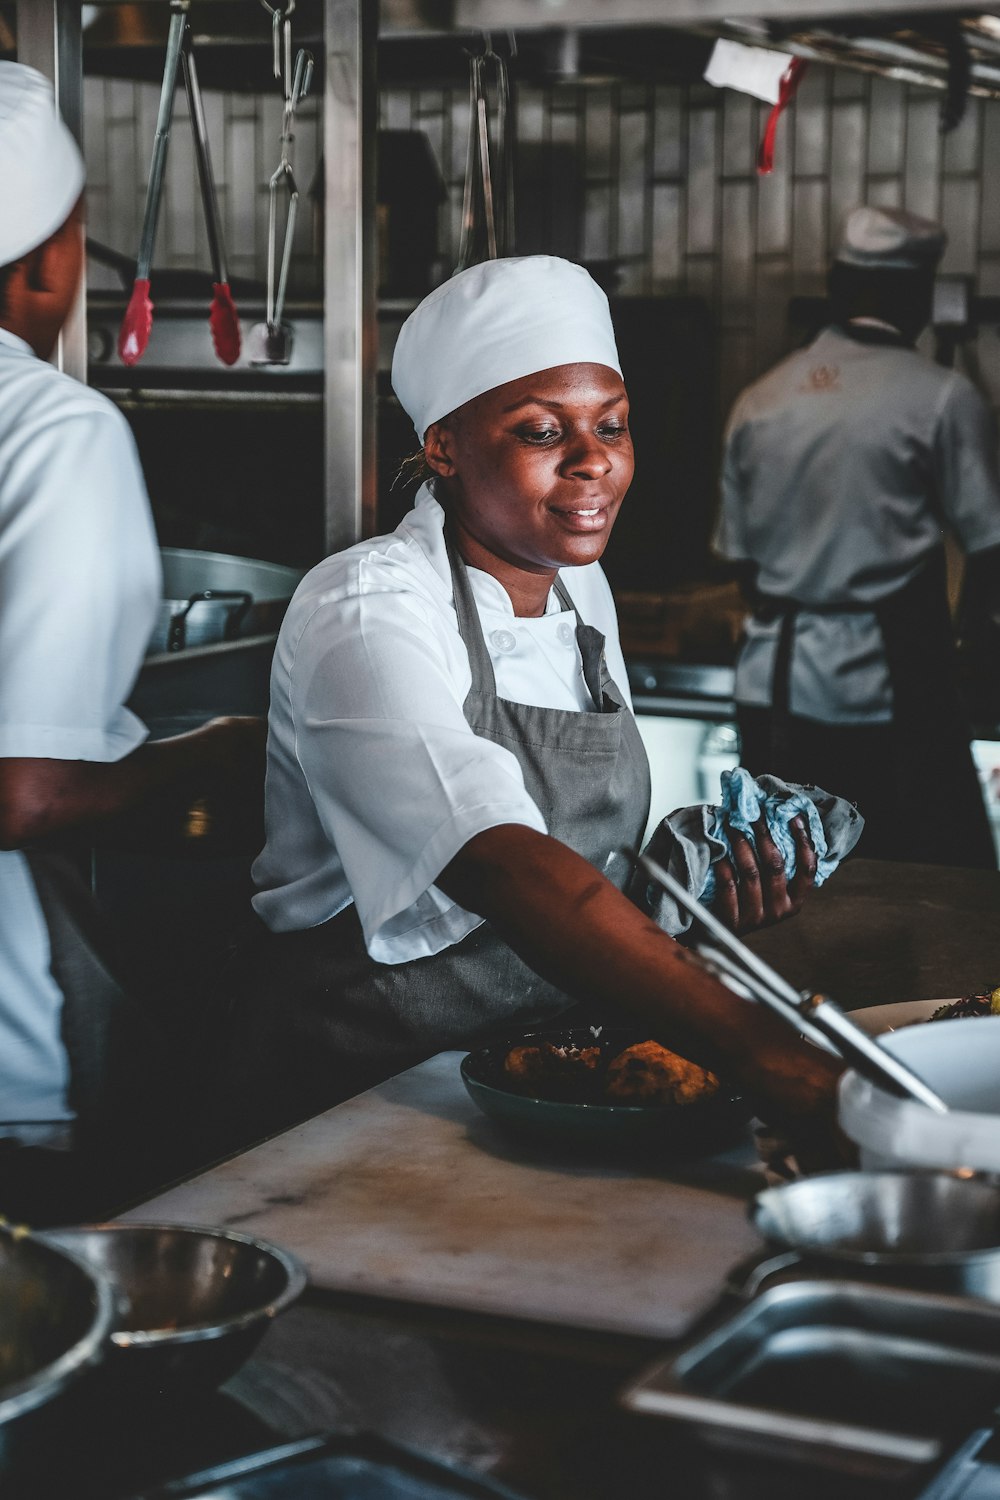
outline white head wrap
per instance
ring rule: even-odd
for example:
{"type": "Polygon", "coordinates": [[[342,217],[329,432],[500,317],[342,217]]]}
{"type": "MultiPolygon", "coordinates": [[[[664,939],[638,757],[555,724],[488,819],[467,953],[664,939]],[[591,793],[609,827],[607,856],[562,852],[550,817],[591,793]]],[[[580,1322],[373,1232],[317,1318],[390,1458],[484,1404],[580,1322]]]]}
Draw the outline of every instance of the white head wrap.
{"type": "Polygon", "coordinates": [[[597,363],[621,372],[607,297],[583,267],[555,257],[542,255],[486,261],[459,273],[424,299],[405,321],[395,346],[391,383],[422,441],[429,426],[479,395],[537,371],[574,363],[597,363]]]}
{"type": "Polygon", "coordinates": [[[863,268],[906,270],[933,269],[942,255],[946,242],[946,233],[940,224],[900,209],[862,206],[849,213],[844,223],[835,256],[838,262],[863,268]]]}
{"type": "Polygon", "coordinates": [[[82,156],[71,134],[57,113],[52,87],[40,73],[19,63],[0,62],[0,267],[10,264],[45,242],[66,221],[84,186],[85,170],[82,156]]]}

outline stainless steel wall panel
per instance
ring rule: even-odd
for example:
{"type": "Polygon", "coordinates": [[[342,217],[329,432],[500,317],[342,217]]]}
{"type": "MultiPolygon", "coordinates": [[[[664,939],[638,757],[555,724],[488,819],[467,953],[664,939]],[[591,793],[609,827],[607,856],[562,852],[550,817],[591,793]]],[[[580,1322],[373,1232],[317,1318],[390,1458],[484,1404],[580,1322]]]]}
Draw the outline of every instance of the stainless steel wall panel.
{"type": "Polygon", "coordinates": [[[870,82],[868,148],[868,172],[873,175],[891,175],[900,173],[903,169],[905,145],[905,94],[901,85],[891,80],[873,77],[870,82]]]}
{"type": "Polygon", "coordinates": [[[981,140],[981,130],[984,101],[970,98],[967,103],[965,115],[961,123],[944,137],[942,158],[943,170],[947,173],[975,173],[979,167],[981,140]]]}
{"type": "Polygon", "coordinates": [[[228,121],[225,134],[230,187],[226,195],[224,224],[227,237],[227,250],[233,275],[252,277],[258,268],[257,237],[260,216],[256,180],[255,123],[253,117],[233,113],[228,121]]]}
{"type": "MultiPolygon", "coordinates": [[[[469,95],[467,89],[455,89],[446,94],[450,147],[448,156],[441,160],[442,171],[449,183],[461,183],[464,178],[467,157],[469,129],[469,95]]],[[[531,128],[532,115],[528,100],[521,96],[518,100],[518,133],[520,138],[526,138],[524,133],[531,128]]]]}
{"type": "Polygon", "coordinates": [[[756,112],[754,101],[748,96],[727,89],[724,93],[721,170],[724,177],[749,176],[754,173],[757,147],[756,112]]]}
{"type": "Polygon", "coordinates": [[[587,178],[605,178],[610,176],[614,170],[615,134],[613,119],[613,102],[617,103],[610,88],[596,87],[585,91],[582,97],[584,118],[583,147],[587,178]]]}
{"type": "Polygon", "coordinates": [[[739,327],[752,329],[755,315],[754,302],[756,262],[754,251],[755,230],[754,187],[749,181],[726,181],[722,187],[722,230],[720,284],[720,311],[723,328],[739,327]]]}
{"type": "Polygon", "coordinates": [[[655,293],[673,293],[679,290],[682,284],[683,269],[682,250],[683,231],[682,188],[677,184],[657,182],[653,186],[652,194],[651,255],[651,291],[655,293]]]}
{"type": "Polygon", "coordinates": [[[643,263],[648,259],[649,228],[648,221],[648,189],[651,177],[651,136],[648,100],[643,93],[637,98],[633,90],[631,97],[632,107],[622,113],[619,126],[618,179],[618,252],[620,256],[634,258],[634,263],[623,268],[620,290],[625,294],[644,291],[646,282],[646,267],[643,263]],[[640,100],[643,107],[634,107],[640,100]]]}
{"type": "Polygon", "coordinates": [[[828,218],[829,196],[827,179],[808,179],[796,182],[793,192],[792,251],[795,291],[806,292],[815,289],[826,272],[828,261],[828,218]]]}
{"type": "Polygon", "coordinates": [[[831,113],[830,182],[829,230],[834,237],[846,213],[865,201],[865,164],[867,153],[867,107],[861,102],[839,100],[834,103],[831,113]]]}
{"type": "Polygon", "coordinates": [[[757,255],[770,256],[787,253],[791,243],[791,208],[793,179],[786,160],[766,178],[759,181],[756,196],[757,222],[757,255]]]}
{"type": "Polygon", "coordinates": [[[979,184],[974,178],[945,178],[942,184],[941,214],[948,231],[948,241],[941,269],[945,274],[974,276],[976,267],[979,208],[979,184]]]}
{"type": "Polygon", "coordinates": [[[586,185],[584,192],[584,218],[580,254],[584,261],[609,260],[615,252],[615,188],[612,182],[598,182],[586,185]]]}
{"type": "Polygon", "coordinates": [[[718,133],[718,110],[699,107],[691,111],[688,124],[687,217],[687,250],[690,255],[711,254],[715,252],[718,234],[717,213],[718,171],[717,151],[718,133]]]}
{"type": "Polygon", "coordinates": [[[652,103],[654,140],[653,173],[656,178],[679,177],[683,169],[683,155],[685,142],[684,121],[684,95],[678,87],[658,87],[655,91],[652,103]]]}
{"type": "Polygon", "coordinates": [[[904,184],[905,204],[910,211],[932,217],[938,216],[940,202],[939,178],[941,161],[941,138],[939,124],[939,100],[923,91],[914,91],[907,105],[906,140],[904,184]]]}
{"type": "Polygon", "coordinates": [[[985,253],[1000,253],[1000,104],[990,101],[985,107],[983,116],[982,149],[983,174],[981,183],[980,250],[985,253]]]}
{"type": "Polygon", "coordinates": [[[797,177],[824,175],[828,168],[828,152],[830,119],[828,78],[825,69],[812,68],[802,81],[794,105],[780,125],[777,141],[777,152],[793,152],[793,169],[797,177]]]}

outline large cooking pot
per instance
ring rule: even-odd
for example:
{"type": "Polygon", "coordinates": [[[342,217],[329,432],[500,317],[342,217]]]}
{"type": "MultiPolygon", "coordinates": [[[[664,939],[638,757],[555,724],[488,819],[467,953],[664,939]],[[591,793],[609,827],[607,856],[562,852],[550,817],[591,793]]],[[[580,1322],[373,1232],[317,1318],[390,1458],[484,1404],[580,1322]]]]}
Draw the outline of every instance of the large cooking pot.
{"type": "Polygon", "coordinates": [[[165,548],[161,550],[164,595],[157,624],[147,648],[147,654],[182,651],[187,648],[277,631],[288,603],[303,574],[302,570],[261,560],[197,550],[165,548]]]}
{"type": "Polygon", "coordinates": [[[117,1295],[108,1279],[67,1252],[31,1237],[0,1229],[0,1464],[6,1465],[32,1443],[44,1414],[39,1410],[59,1398],[102,1357],[118,1308],[117,1295]]]}

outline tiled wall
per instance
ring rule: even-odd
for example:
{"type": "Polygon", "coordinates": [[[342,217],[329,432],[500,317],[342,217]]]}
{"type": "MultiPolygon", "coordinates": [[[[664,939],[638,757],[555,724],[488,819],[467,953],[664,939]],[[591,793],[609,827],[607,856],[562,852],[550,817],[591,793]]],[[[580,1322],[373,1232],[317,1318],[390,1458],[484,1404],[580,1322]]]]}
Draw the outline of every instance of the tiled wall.
{"type": "MultiPolygon", "coordinates": [[[[814,67],[804,80],[795,106],[780,126],[775,169],[768,178],[757,178],[754,157],[768,109],[745,96],[708,87],[568,86],[523,89],[519,96],[522,250],[547,250],[587,261],[623,258],[619,290],[624,293],[697,293],[711,299],[717,327],[720,414],[743,385],[788,348],[787,305],[791,295],[821,293],[830,249],[843,213],[862,200],[900,206],[945,220],[951,237],[943,272],[974,276],[982,294],[1000,294],[1000,102],[972,100],[962,126],[945,138],[938,131],[938,95],[928,90],[845,71],[814,67]]],[[[394,91],[383,98],[384,123],[428,131],[450,189],[442,225],[442,247],[450,258],[458,242],[467,109],[464,93],[394,91]]],[[[1000,402],[1000,342],[991,330],[976,341],[981,378],[1000,402]]]]}
{"type": "MultiPolygon", "coordinates": [[[[622,85],[523,87],[518,97],[521,251],[547,250],[587,261],[623,260],[619,291],[633,294],[691,292],[710,298],[717,325],[720,415],[742,385],[788,346],[788,297],[821,291],[831,241],[844,210],[865,198],[944,218],[951,237],[944,270],[974,276],[982,293],[1000,293],[1000,102],[972,101],[962,127],[945,138],[938,131],[938,96],[925,89],[814,66],[780,132],[774,173],[758,180],[753,160],[767,109],[743,96],[698,85],[687,88],[622,85]]],[[[133,254],[137,243],[158,97],[156,86],[88,79],[85,91],[91,234],[133,254]]],[[[233,274],[263,276],[266,256],[267,178],[277,159],[280,106],[276,96],[206,95],[206,105],[233,274]]],[[[382,125],[426,131],[449,189],[441,217],[441,276],[452,265],[459,237],[468,112],[467,91],[460,89],[387,90],[381,100],[382,125]]],[[[156,260],[174,266],[208,265],[185,102],[180,90],[156,260]]],[[[302,108],[295,163],[300,187],[310,184],[320,145],[320,104],[314,97],[302,108]]],[[[305,204],[296,240],[293,286],[306,294],[320,285],[310,214],[305,204]]],[[[971,353],[983,383],[1000,403],[1000,339],[984,330],[971,353]]]]}

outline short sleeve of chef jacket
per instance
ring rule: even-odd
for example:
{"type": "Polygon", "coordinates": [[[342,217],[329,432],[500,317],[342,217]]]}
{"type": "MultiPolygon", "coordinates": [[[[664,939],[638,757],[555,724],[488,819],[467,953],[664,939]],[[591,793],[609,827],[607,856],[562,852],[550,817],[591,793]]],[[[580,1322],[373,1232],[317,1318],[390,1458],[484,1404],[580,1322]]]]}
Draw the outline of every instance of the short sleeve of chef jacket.
{"type": "Polygon", "coordinates": [[[997,425],[993,411],[966,376],[956,373],[947,388],[935,431],[934,462],[942,512],[966,552],[975,553],[1000,544],[1000,478],[998,474],[997,425]]]}
{"type": "Polygon", "coordinates": [[[462,710],[469,681],[467,655],[451,613],[417,591],[363,591],[317,609],[297,643],[291,677],[291,720],[296,726],[295,750],[325,837],[334,845],[372,957],[381,962],[396,962],[402,948],[409,959],[442,951],[479,925],[481,919],[454,904],[432,883],[473,835],[508,822],[546,831],[543,817],[524,786],[520,765],[511,751],[472,732],[462,710]]]}
{"type": "Polygon", "coordinates": [[[147,737],[145,726],[124,706],[155,622],[160,590],[159,558],[141,468],[127,424],[106,398],[44,368],[38,374],[38,388],[15,430],[0,431],[0,719],[0,756],[113,762],[126,755],[147,737]],[[42,377],[52,374],[59,386],[42,377]]]}

